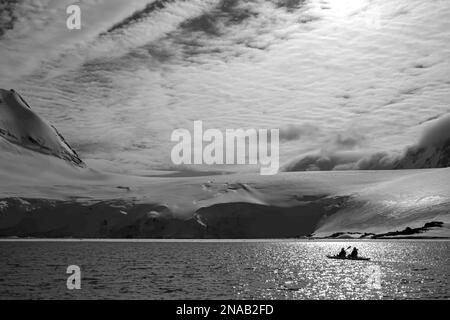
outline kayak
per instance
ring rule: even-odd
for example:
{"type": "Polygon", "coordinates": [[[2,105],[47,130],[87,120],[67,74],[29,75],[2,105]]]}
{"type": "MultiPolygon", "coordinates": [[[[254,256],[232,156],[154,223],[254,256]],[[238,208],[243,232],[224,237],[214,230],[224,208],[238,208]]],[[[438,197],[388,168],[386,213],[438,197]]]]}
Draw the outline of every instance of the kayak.
{"type": "Polygon", "coordinates": [[[371,258],[361,257],[341,257],[337,256],[327,255],[328,258],[332,259],[349,260],[354,260],[369,261],[370,259],[371,258]]]}

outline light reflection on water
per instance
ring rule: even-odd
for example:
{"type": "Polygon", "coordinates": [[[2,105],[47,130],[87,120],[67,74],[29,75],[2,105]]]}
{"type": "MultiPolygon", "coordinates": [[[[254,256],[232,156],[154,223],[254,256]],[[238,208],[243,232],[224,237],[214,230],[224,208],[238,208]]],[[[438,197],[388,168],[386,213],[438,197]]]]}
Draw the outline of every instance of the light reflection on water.
{"type": "Polygon", "coordinates": [[[292,241],[274,240],[270,241],[190,241],[86,242],[0,242],[0,298],[52,298],[173,299],[397,299],[401,298],[450,299],[450,241],[292,241]],[[326,254],[337,253],[339,248],[356,245],[361,255],[370,257],[371,261],[346,261],[327,259],[326,254]],[[82,272],[82,290],[69,291],[66,287],[66,267],[73,264],[80,265],[82,272]],[[380,271],[381,287],[370,285],[369,278],[375,269],[380,271]]]}

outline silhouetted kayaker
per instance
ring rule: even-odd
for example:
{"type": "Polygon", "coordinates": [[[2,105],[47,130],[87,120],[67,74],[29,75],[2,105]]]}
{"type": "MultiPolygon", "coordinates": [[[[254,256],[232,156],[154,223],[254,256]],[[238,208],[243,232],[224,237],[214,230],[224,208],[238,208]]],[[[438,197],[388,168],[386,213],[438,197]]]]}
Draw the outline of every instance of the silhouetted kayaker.
{"type": "Polygon", "coordinates": [[[344,248],[343,247],[337,256],[340,257],[346,257],[346,252],[344,248]]]}
{"type": "Polygon", "coordinates": [[[357,258],[358,256],[358,250],[355,246],[352,251],[349,256],[349,257],[353,258],[357,258]]]}

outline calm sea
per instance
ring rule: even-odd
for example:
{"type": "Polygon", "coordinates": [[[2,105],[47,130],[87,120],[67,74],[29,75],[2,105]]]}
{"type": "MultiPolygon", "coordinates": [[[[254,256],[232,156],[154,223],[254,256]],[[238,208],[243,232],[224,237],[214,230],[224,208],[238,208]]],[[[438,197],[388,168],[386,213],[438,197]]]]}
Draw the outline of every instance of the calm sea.
{"type": "Polygon", "coordinates": [[[25,299],[239,299],[450,299],[450,241],[299,241],[295,240],[215,241],[85,241],[0,241],[0,299],[20,298],[25,299]],[[325,256],[347,246],[358,246],[361,255],[371,257],[371,261],[345,261],[329,259],[325,256]],[[66,285],[67,277],[66,270],[69,265],[78,265],[81,269],[81,290],[68,290],[66,285]]]}

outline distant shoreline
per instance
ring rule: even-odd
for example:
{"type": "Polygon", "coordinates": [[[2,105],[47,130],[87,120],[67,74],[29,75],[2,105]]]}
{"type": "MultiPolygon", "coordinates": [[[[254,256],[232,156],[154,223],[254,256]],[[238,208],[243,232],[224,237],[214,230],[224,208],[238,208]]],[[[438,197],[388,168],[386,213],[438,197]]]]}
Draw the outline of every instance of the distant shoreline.
{"type": "Polygon", "coordinates": [[[216,238],[206,239],[194,239],[162,238],[116,238],[84,238],[80,239],[74,238],[0,238],[0,242],[119,242],[195,242],[222,242],[226,243],[241,242],[305,242],[370,242],[378,242],[397,240],[406,241],[450,241],[450,237],[407,237],[397,238],[360,239],[343,239],[323,238],[311,239],[289,238],[269,238],[237,239],[220,239],[216,238]]]}

